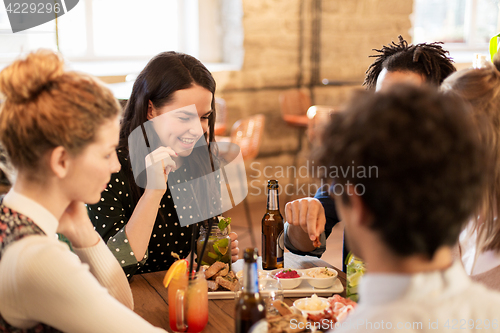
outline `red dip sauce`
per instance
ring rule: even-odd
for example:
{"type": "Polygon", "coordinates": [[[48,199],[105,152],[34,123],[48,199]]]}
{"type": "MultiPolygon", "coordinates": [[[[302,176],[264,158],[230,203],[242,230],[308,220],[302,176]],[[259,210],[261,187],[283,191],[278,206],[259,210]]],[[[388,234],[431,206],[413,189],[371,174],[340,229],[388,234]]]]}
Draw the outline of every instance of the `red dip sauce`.
{"type": "Polygon", "coordinates": [[[274,275],[278,278],[286,279],[289,278],[299,278],[300,276],[297,272],[297,271],[289,269],[290,270],[285,270],[281,271],[274,275]]]}

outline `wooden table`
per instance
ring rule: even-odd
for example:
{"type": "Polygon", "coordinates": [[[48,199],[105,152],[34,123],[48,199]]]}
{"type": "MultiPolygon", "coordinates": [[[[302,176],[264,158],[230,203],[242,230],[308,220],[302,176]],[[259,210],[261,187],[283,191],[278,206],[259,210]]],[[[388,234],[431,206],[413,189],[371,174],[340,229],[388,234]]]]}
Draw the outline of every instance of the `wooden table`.
{"type": "MultiPolygon", "coordinates": [[[[169,326],[168,311],[168,294],[162,283],[165,274],[165,270],[160,272],[148,273],[134,276],[131,285],[135,306],[135,312],[155,326],[170,330],[169,326]]],[[[224,332],[234,332],[234,299],[225,300],[209,300],[209,318],[207,326],[203,332],[211,332],[215,333],[224,332]]],[[[338,277],[344,287],[344,292],[340,295],[345,296],[346,277],[344,272],[341,271],[324,261],[315,257],[307,256],[299,256],[289,252],[285,252],[285,268],[291,268],[302,269],[314,267],[329,267],[338,270],[338,277]]],[[[233,270],[238,271],[242,266],[242,261],[241,259],[233,265],[233,270]]],[[[290,306],[296,298],[285,298],[285,302],[290,306]]]]}

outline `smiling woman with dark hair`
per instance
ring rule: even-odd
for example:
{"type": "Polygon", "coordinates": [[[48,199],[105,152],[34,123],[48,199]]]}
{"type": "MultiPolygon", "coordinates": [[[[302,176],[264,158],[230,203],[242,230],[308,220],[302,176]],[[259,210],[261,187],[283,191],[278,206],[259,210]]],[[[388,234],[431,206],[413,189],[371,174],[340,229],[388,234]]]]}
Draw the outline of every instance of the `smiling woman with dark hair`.
{"type": "MultiPolygon", "coordinates": [[[[191,180],[210,174],[216,169],[216,156],[207,144],[215,142],[214,131],[216,113],[214,96],[216,84],[211,74],[203,64],[192,56],[175,52],[165,52],[153,57],[136,79],[131,96],[126,105],[120,133],[120,141],[117,152],[122,167],[120,172],[112,175],[110,183],[102,193],[99,203],[88,206],[89,214],[97,230],[101,234],[129,277],[136,273],[151,272],[168,269],[175,259],[170,252],[174,252],[184,259],[191,251],[193,225],[183,226],[183,220],[191,216],[178,214],[179,209],[203,209],[192,197],[191,203],[179,208],[173,199],[180,199],[177,193],[173,194],[174,185],[187,184],[191,180]]],[[[236,234],[231,232],[233,261],[237,259],[238,251],[236,234]]],[[[216,202],[220,196],[216,186],[211,186],[207,196],[216,202]]]]}

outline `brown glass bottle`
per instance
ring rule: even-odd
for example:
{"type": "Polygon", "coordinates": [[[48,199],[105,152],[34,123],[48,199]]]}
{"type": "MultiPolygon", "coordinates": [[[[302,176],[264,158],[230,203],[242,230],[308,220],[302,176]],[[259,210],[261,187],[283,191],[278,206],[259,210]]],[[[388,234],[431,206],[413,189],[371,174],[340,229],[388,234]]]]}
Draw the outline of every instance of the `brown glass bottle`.
{"type": "Polygon", "coordinates": [[[285,267],[284,266],[284,225],[282,216],[279,209],[279,203],[278,192],[279,186],[277,180],[268,180],[268,191],[267,210],[262,220],[262,267],[266,270],[271,270],[285,267]]]}
{"type": "Polygon", "coordinates": [[[246,248],[244,255],[243,280],[243,289],[236,303],[235,312],[235,333],[247,333],[253,325],[258,321],[264,318],[266,314],[265,309],[265,303],[259,292],[257,263],[258,249],[246,248]]]}

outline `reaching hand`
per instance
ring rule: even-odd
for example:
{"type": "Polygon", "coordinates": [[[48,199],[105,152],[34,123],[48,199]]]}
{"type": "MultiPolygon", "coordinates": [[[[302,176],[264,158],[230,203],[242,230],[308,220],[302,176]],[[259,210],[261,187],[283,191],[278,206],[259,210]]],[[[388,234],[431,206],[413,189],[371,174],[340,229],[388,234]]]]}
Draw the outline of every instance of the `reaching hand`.
{"type": "Polygon", "coordinates": [[[232,262],[236,262],[238,260],[239,252],[238,242],[237,238],[238,236],[235,232],[231,232],[229,235],[229,236],[231,239],[231,258],[232,262]]]}
{"type": "Polygon", "coordinates": [[[172,169],[176,168],[176,163],[173,161],[172,156],[176,157],[178,156],[172,148],[168,147],[159,147],[145,157],[145,162],[147,173],[147,180],[146,189],[159,189],[166,190],[166,183],[168,179],[168,175],[172,169]]]}
{"type": "Polygon", "coordinates": [[[291,225],[299,227],[307,234],[309,235],[309,238],[317,248],[320,244],[319,237],[324,230],[326,221],[324,209],[319,200],[312,198],[303,198],[286,203],[285,210],[286,221],[291,225]]]}

